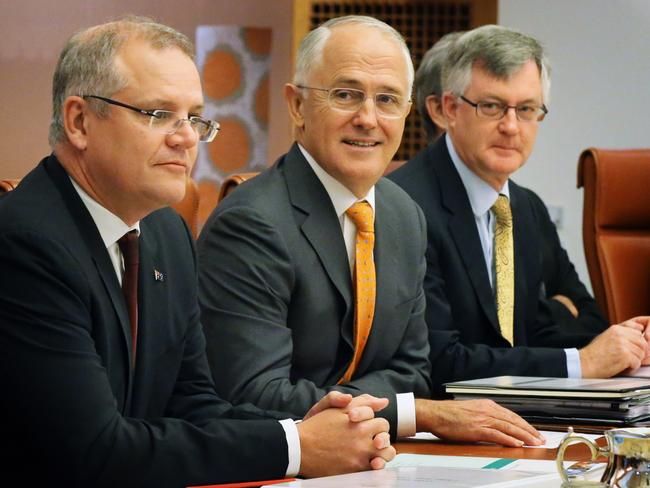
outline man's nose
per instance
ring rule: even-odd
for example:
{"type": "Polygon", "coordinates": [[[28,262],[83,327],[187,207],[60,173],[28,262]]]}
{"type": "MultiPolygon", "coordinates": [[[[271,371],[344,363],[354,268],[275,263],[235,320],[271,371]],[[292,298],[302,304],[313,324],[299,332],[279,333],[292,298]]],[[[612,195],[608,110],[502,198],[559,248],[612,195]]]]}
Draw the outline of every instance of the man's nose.
{"type": "Polygon", "coordinates": [[[355,114],[353,122],[357,125],[367,129],[375,127],[377,124],[377,118],[375,102],[372,97],[367,97],[359,108],[355,114]]]}

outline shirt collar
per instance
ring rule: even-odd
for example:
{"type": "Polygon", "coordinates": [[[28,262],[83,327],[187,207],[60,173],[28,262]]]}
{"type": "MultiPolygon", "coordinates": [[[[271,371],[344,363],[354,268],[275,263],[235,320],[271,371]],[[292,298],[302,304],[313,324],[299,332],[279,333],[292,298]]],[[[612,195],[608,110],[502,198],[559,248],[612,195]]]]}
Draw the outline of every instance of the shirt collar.
{"type": "Polygon", "coordinates": [[[375,186],[372,187],[364,198],[358,198],[345,186],[326,172],[307,151],[305,148],[298,144],[300,150],[314,172],[324,187],[330,198],[335,209],[337,217],[341,218],[350,207],[355,203],[359,201],[367,201],[375,213],[375,186]]]}
{"type": "Polygon", "coordinates": [[[468,195],[472,209],[475,217],[480,217],[489,211],[496,201],[499,195],[502,194],[509,198],[509,181],[506,182],[500,192],[496,192],[491,186],[484,181],[468,168],[460,158],[454,147],[448,132],[445,136],[445,141],[452,161],[459,175],[468,195]]]}
{"type": "Polygon", "coordinates": [[[97,227],[101,237],[104,243],[107,248],[116,243],[123,235],[132,230],[136,230],[139,235],[140,232],[139,221],[132,226],[127,226],[121,219],[101,205],[86,193],[76,182],[72,177],[70,179],[73,185],[90,214],[97,227]]]}

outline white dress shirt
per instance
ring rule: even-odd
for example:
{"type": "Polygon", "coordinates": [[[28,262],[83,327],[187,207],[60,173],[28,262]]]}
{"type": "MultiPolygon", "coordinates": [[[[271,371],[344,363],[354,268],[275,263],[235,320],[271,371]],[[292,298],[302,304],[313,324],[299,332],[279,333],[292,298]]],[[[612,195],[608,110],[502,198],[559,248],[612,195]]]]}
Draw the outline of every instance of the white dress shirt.
{"type": "MultiPolygon", "coordinates": [[[[140,233],[139,221],[132,226],[128,226],[117,216],[101,205],[86,193],[71,177],[70,180],[90,214],[96,226],[105,245],[116,273],[120,285],[124,271],[123,257],[117,241],[129,231],[134,230],[140,233]]],[[[279,421],[284,430],[288,447],[288,463],[286,477],[292,477],[298,474],[301,460],[300,440],[297,428],[293,420],[286,419],[279,421]]]]}
{"type": "MultiPolygon", "coordinates": [[[[493,256],[493,247],[496,218],[491,208],[501,193],[509,199],[509,181],[506,182],[500,192],[498,192],[473,172],[463,163],[454,147],[449,134],[445,134],[445,138],[451,159],[460,176],[467,193],[474,216],[493,293],[495,293],[496,271],[493,256]]],[[[567,361],[567,373],[569,378],[581,378],[581,368],[578,350],[574,348],[566,348],[565,352],[567,361]]]]}
{"type": "MultiPolygon", "coordinates": [[[[375,190],[374,185],[364,198],[358,198],[346,187],[326,172],[302,146],[297,145],[327,192],[333,205],[341,227],[348,256],[351,275],[354,269],[356,245],[356,227],[353,221],[346,215],[346,211],[356,202],[367,201],[376,215],[375,196],[375,190]]],[[[415,402],[413,392],[396,394],[397,412],[397,437],[406,437],[414,435],[416,430],[415,402]]]]}

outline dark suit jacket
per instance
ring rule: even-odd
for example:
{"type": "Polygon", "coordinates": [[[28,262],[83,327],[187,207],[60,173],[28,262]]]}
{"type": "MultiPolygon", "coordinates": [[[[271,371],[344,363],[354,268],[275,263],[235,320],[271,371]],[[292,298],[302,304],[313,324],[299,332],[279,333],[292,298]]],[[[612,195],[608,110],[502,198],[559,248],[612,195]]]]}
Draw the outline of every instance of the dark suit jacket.
{"type": "Polygon", "coordinates": [[[204,352],[205,342],[199,321],[193,248],[190,235],[179,216],[167,208],[141,220],[139,298],[139,335],[135,370],[130,369],[130,336],[127,310],[116,274],[96,226],[56,158],[51,155],[24,179],[18,188],[0,199],[0,390],[4,393],[1,405],[2,479],[20,478],[23,483],[69,486],[176,486],[284,476],[287,464],[287,447],[283,429],[276,420],[261,420],[261,413],[251,408],[235,409],[215,394],[204,352]],[[154,268],[166,275],[163,282],[154,280],[154,268]],[[233,418],[258,418],[243,422],[233,418]]]}
{"type": "Polygon", "coordinates": [[[526,188],[522,188],[525,192],[538,217],[537,221],[540,234],[540,244],[542,259],[543,295],[550,310],[553,320],[560,325],[564,330],[577,332],[600,333],[608,327],[608,323],[599,308],[594,298],[590,295],[585,286],[580,280],[565,250],[562,246],[555,226],[550,217],[546,206],[536,193],[526,188]],[[559,294],[566,296],[572,300],[579,313],[578,317],[574,317],[566,307],[552,297],[559,294]]]}
{"type": "Polygon", "coordinates": [[[235,403],[249,401],[261,407],[288,411],[301,416],[329,390],[335,389],[355,394],[368,393],[392,399],[386,415],[391,421],[391,432],[395,433],[395,393],[413,392],[418,396],[430,395],[427,330],[424,320],[425,227],[421,211],[396,185],[382,179],[376,186],[375,259],[377,278],[377,295],[373,326],[363,357],[351,383],[335,386],[352,358],[354,300],[349,263],[339,222],[328,194],[295,144],[289,153],[268,170],[242,185],[219,205],[206,224],[198,242],[200,305],[208,346],[208,359],[216,379],[217,392],[235,403]]]}
{"type": "Polygon", "coordinates": [[[582,347],[594,334],[581,334],[564,331],[550,319],[549,309],[539,300],[542,276],[537,215],[524,190],[511,182],[510,193],[514,224],[515,266],[515,346],[541,346],[512,348],[500,334],[494,298],[474,218],[466,191],[449,155],[444,137],[426,148],[412,160],[390,175],[422,208],[426,216],[428,233],[427,266],[425,289],[427,300],[427,322],[430,331],[431,355],[435,384],[445,379],[436,376],[436,371],[444,371],[444,365],[453,364],[451,376],[455,379],[486,377],[502,374],[566,377],[566,360],[564,352],[555,347],[582,347]]]}

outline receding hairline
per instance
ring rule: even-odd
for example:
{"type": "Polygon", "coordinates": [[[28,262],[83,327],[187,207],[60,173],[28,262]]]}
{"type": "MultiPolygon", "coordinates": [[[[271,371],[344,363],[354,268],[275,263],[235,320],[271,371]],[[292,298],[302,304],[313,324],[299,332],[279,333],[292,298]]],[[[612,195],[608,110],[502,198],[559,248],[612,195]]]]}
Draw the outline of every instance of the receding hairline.
{"type": "MultiPolygon", "coordinates": [[[[408,84],[408,62],[405,58],[405,54],[399,40],[394,37],[391,33],[382,30],[372,25],[365,24],[361,22],[349,22],[327,26],[328,33],[326,38],[323,43],[322,49],[318,61],[313,66],[309,74],[311,76],[315,71],[324,67],[325,61],[325,56],[327,49],[332,47],[332,42],[338,31],[339,36],[343,34],[354,35],[345,28],[352,28],[354,27],[370,31],[375,32],[383,39],[388,41],[396,47],[396,51],[400,58],[404,58],[403,62],[407,72],[405,73],[408,84]]],[[[412,88],[407,85],[407,92],[412,88]]]]}

